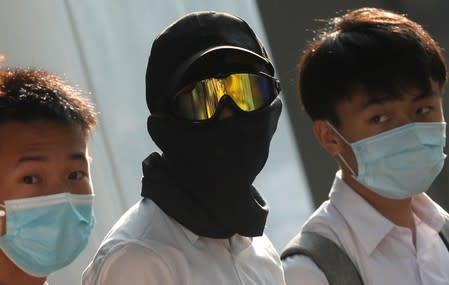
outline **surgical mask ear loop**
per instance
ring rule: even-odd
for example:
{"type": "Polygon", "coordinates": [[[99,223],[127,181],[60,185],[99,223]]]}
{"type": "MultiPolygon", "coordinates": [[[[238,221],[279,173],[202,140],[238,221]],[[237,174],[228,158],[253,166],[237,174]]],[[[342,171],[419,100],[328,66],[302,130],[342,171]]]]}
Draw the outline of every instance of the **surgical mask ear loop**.
{"type": "Polygon", "coordinates": [[[3,222],[6,216],[5,206],[0,204],[0,237],[4,234],[3,231],[3,222]]]}
{"type": "MultiPolygon", "coordinates": [[[[355,171],[353,170],[349,164],[343,157],[340,152],[337,155],[344,164],[350,171],[353,177],[356,177],[355,171]]],[[[326,122],[331,129],[348,145],[351,146],[351,145],[340,133],[329,121],[326,121],[326,122]]]]}

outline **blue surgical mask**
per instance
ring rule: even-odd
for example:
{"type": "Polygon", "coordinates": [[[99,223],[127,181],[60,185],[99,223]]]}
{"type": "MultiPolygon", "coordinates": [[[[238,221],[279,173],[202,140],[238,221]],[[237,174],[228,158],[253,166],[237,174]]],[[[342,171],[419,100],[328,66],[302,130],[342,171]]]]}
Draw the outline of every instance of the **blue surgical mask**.
{"type": "Polygon", "coordinates": [[[392,199],[404,199],[426,191],[443,168],[444,162],[446,156],[443,151],[445,144],[445,122],[437,122],[433,123],[412,123],[354,142],[350,143],[332,126],[335,132],[352,148],[357,161],[358,173],[356,174],[340,153],[340,158],[352,173],[353,177],[360,183],[381,196],[392,199]]]}
{"type": "MultiPolygon", "coordinates": [[[[93,195],[85,195],[66,193],[5,201],[4,209],[6,210],[6,234],[0,237],[0,248],[12,262],[25,272],[34,276],[43,277],[71,263],[87,245],[88,239],[95,221],[92,209],[93,195]]],[[[0,208],[4,216],[5,212],[0,208]]]]}

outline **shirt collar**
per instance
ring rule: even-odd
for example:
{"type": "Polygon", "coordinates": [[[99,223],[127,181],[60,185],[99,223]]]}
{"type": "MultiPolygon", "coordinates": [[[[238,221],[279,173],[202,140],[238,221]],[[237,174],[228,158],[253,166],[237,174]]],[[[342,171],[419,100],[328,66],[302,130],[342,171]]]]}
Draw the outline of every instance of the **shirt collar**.
{"type": "Polygon", "coordinates": [[[229,238],[230,248],[231,252],[235,255],[237,255],[241,252],[249,248],[252,243],[253,239],[252,237],[241,236],[241,235],[236,234],[229,238]]]}
{"type": "MultiPolygon", "coordinates": [[[[342,180],[341,171],[338,171],[329,195],[330,201],[342,215],[356,236],[363,237],[359,239],[360,243],[367,253],[371,254],[378,245],[395,226],[392,222],[383,216],[348,185],[342,180]]],[[[425,193],[414,196],[412,200],[412,207],[416,216],[423,222],[427,224],[438,232],[441,230],[445,221],[443,217],[445,211],[430,199],[425,193]]]]}
{"type": "MultiPolygon", "coordinates": [[[[236,255],[246,249],[251,245],[253,239],[251,237],[247,237],[236,234],[228,239],[227,238],[227,243],[229,246],[228,250],[229,249],[232,253],[236,255]]],[[[208,239],[208,237],[203,237],[196,234],[191,231],[182,225],[180,223],[179,225],[187,238],[191,243],[194,246],[196,242],[201,239],[208,239]]],[[[221,239],[224,241],[224,245],[225,243],[225,239],[221,239]]]]}
{"type": "Polygon", "coordinates": [[[192,244],[195,244],[196,242],[199,238],[199,236],[191,231],[182,225],[180,223],[179,225],[187,238],[192,244]]]}
{"type": "Polygon", "coordinates": [[[422,194],[417,195],[412,198],[412,208],[415,214],[421,221],[425,223],[430,227],[437,232],[440,232],[445,222],[445,215],[447,218],[448,214],[426,194],[422,192],[422,194]]]}
{"type": "Polygon", "coordinates": [[[394,224],[376,211],[373,207],[343,181],[341,175],[341,171],[338,171],[329,195],[331,204],[333,204],[347,222],[356,237],[361,237],[358,239],[364,250],[370,255],[378,245],[390,231],[394,228],[394,224]]]}

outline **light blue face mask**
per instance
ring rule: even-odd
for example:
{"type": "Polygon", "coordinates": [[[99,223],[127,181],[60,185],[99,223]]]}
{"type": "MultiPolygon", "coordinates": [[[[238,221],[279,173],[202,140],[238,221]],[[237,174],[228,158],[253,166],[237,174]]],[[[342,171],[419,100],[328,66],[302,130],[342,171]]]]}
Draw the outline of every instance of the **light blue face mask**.
{"type": "Polygon", "coordinates": [[[356,174],[340,153],[340,158],[352,173],[356,180],[374,192],[384,197],[392,199],[404,199],[426,191],[443,168],[444,162],[446,156],[443,151],[445,144],[445,122],[437,122],[433,123],[412,123],[354,142],[350,143],[332,126],[335,132],[352,148],[357,161],[358,173],[356,174]]]}
{"type": "Polygon", "coordinates": [[[14,263],[25,272],[34,276],[43,277],[71,263],[87,245],[88,239],[95,221],[92,209],[93,195],[85,195],[66,193],[5,201],[4,212],[0,207],[0,212],[6,216],[6,234],[0,237],[0,248],[8,257],[14,263]]]}

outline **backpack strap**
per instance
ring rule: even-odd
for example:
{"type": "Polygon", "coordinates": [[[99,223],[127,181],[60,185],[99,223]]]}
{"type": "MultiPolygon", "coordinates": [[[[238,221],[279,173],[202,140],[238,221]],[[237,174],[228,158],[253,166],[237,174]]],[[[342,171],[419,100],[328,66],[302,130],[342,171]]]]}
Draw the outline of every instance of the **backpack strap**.
{"type": "Polygon", "coordinates": [[[290,241],[282,252],[281,257],[283,260],[290,256],[297,255],[304,255],[310,258],[322,271],[325,275],[330,285],[363,285],[363,282],[357,269],[353,263],[344,251],[332,241],[316,233],[310,232],[302,232],[290,241]]]}
{"type": "Polygon", "coordinates": [[[449,251],[449,217],[445,215],[444,217],[445,221],[445,223],[442,228],[440,232],[439,233],[440,236],[446,246],[446,247],[449,251]]]}

